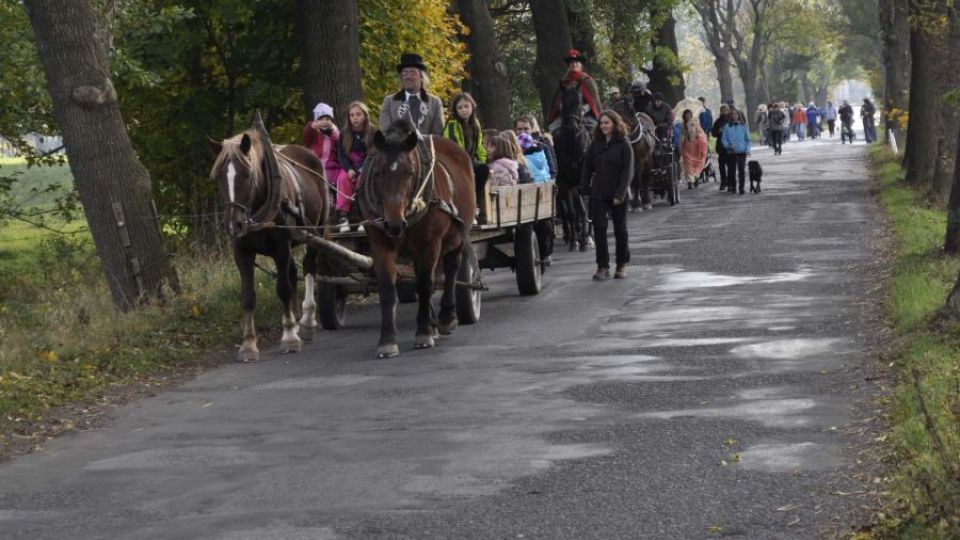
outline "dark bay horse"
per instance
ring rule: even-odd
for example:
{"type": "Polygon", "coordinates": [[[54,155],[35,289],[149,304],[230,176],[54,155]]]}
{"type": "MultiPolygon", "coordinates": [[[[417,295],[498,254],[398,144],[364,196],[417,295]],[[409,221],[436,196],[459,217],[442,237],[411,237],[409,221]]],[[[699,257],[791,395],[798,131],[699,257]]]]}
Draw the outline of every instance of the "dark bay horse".
{"type": "Polygon", "coordinates": [[[561,96],[561,126],[552,133],[556,150],[557,162],[558,212],[561,218],[569,250],[574,251],[579,243],[580,251],[585,251],[588,245],[589,231],[586,207],[580,195],[579,190],[583,160],[591,141],[591,136],[583,120],[583,104],[582,95],[576,87],[565,89],[561,96]]]}
{"type": "Polygon", "coordinates": [[[257,361],[259,357],[254,321],[255,295],[254,272],[255,259],[258,254],[269,256],[275,261],[277,272],[276,292],[284,307],[281,352],[298,352],[302,345],[301,337],[311,339],[313,330],[316,326],[314,291],[318,260],[316,251],[309,245],[303,262],[306,286],[302,317],[298,325],[295,313],[297,271],[291,252],[295,243],[291,230],[274,227],[280,225],[316,227],[318,233],[328,217],[328,203],[322,162],[313,152],[303,146],[287,145],[275,151],[258,113],[252,128],[222,142],[209,140],[210,148],[217,156],[209,177],[216,181],[224,212],[224,228],[232,240],[233,255],[241,277],[241,300],[244,312],[242,343],[238,353],[238,361],[257,361]]]}
{"type": "Polygon", "coordinates": [[[398,357],[396,318],[397,257],[409,257],[413,262],[419,306],[417,316],[415,347],[419,349],[434,347],[437,334],[449,335],[458,327],[455,288],[462,255],[470,250],[469,228],[476,212],[476,195],[472,162],[466,152],[451,140],[428,136],[422,141],[407,120],[401,120],[385,134],[377,130],[374,139],[375,153],[368,157],[361,189],[361,208],[368,223],[366,227],[379,286],[382,326],[377,356],[381,358],[398,357]],[[438,321],[431,299],[435,288],[434,277],[441,259],[444,281],[438,321]]]}
{"type": "Polygon", "coordinates": [[[644,113],[635,111],[632,99],[621,99],[614,104],[614,110],[622,117],[628,128],[630,142],[634,152],[634,175],[630,183],[631,195],[631,209],[635,210],[642,205],[649,205],[652,201],[649,190],[650,179],[649,174],[653,154],[657,143],[655,135],[655,125],[651,118],[644,113]]]}

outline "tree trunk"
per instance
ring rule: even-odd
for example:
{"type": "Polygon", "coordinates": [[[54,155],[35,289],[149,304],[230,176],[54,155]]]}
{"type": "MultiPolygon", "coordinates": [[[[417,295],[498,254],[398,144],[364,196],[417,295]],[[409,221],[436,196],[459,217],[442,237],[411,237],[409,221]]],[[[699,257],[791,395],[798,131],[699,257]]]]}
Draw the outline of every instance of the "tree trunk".
{"type": "Polygon", "coordinates": [[[595,31],[592,18],[589,12],[587,3],[583,0],[566,0],[568,24],[570,29],[572,46],[581,52],[585,54],[590,64],[590,74],[596,78],[603,78],[603,74],[599,71],[601,67],[597,59],[597,51],[595,43],[595,31]]]}
{"type": "Polygon", "coordinates": [[[899,121],[899,114],[908,110],[909,104],[909,83],[911,71],[909,7],[907,2],[896,0],[879,0],[879,8],[880,24],[883,43],[884,69],[884,127],[892,130],[901,147],[905,141],[904,137],[907,126],[899,121]]]}
{"type": "Polygon", "coordinates": [[[470,92],[478,103],[478,114],[483,126],[501,129],[512,127],[509,108],[510,96],[506,67],[499,54],[494,23],[486,4],[483,0],[457,0],[456,4],[460,18],[471,31],[465,38],[470,54],[468,67],[469,77],[464,83],[464,88],[470,92]]]}
{"type": "Polygon", "coordinates": [[[721,99],[721,103],[726,103],[734,99],[733,78],[729,58],[729,54],[724,48],[723,53],[723,58],[715,58],[715,65],[717,70],[721,99]]]}
{"type": "MultiPolygon", "coordinates": [[[[954,170],[951,189],[948,204],[947,225],[944,248],[947,254],[960,254],[960,160],[955,160],[954,165],[954,170]]],[[[957,151],[960,152],[960,142],[958,142],[957,151]]],[[[953,293],[957,293],[957,288],[955,288],[953,293]]],[[[954,131],[958,127],[954,124],[954,131]]]]}
{"type": "MultiPolygon", "coordinates": [[[[953,182],[957,149],[958,133],[956,128],[960,123],[960,107],[952,100],[943,100],[939,138],[937,145],[937,157],[933,177],[931,197],[934,203],[941,206],[947,204],[953,182]]],[[[956,7],[950,6],[947,13],[948,26],[945,41],[945,52],[937,68],[940,75],[940,98],[950,92],[956,92],[960,87],[960,18],[956,7]]]]}
{"type": "Polygon", "coordinates": [[[960,275],[958,278],[952,290],[947,299],[945,309],[948,315],[955,319],[960,319],[960,275]]]}
{"type": "Polygon", "coordinates": [[[566,10],[563,3],[552,0],[529,0],[537,43],[536,59],[534,65],[533,78],[540,97],[543,117],[546,118],[550,108],[560,80],[567,71],[563,60],[568,50],[572,47],[566,10]]]}
{"type": "Polygon", "coordinates": [[[907,181],[915,185],[931,186],[936,163],[941,122],[942,102],[941,89],[939,83],[939,64],[930,60],[939,57],[943,52],[943,35],[925,28],[921,20],[911,30],[910,44],[912,59],[910,86],[910,110],[905,161],[907,181]]]}
{"type": "Polygon", "coordinates": [[[654,13],[653,19],[663,18],[663,21],[658,30],[653,45],[659,48],[654,56],[650,76],[650,87],[655,91],[662,93],[664,97],[664,101],[672,106],[685,97],[685,84],[683,75],[680,65],[678,47],[676,35],[676,21],[671,11],[666,13],[654,13]]]}
{"type": "Polygon", "coordinates": [[[731,38],[729,32],[725,32],[718,10],[717,0],[699,0],[691,3],[699,15],[704,32],[705,41],[714,58],[714,63],[718,76],[721,103],[726,103],[733,99],[733,78],[730,63],[729,45],[731,38]]]}
{"type": "Polygon", "coordinates": [[[120,309],[127,310],[152,297],[162,297],[164,284],[169,284],[176,293],[178,288],[176,276],[164,251],[153,202],[149,174],[136,156],[119,109],[105,50],[97,37],[97,20],[89,0],[25,0],[24,4],[34,32],[39,55],[43,63],[55,119],[61,130],[67,155],[88,223],[114,302],[120,309]]]}
{"type": "Polygon", "coordinates": [[[356,0],[340,0],[320,2],[309,0],[298,0],[298,9],[300,24],[301,48],[301,74],[305,112],[309,116],[317,103],[322,101],[333,106],[336,124],[346,123],[348,103],[363,99],[359,61],[359,44],[358,13],[356,0]],[[330,48],[330,43],[335,43],[335,50],[330,48]]]}

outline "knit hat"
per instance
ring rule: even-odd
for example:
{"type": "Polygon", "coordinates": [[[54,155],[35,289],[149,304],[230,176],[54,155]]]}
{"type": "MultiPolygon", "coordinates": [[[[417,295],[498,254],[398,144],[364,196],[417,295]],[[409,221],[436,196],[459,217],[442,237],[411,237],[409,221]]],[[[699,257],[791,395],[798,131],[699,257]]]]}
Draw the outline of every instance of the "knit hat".
{"type": "Polygon", "coordinates": [[[322,102],[317,104],[313,111],[314,120],[318,120],[325,116],[334,119],[334,113],[333,108],[329,105],[322,102]]]}
{"type": "Polygon", "coordinates": [[[536,146],[536,143],[532,137],[532,136],[526,133],[522,133],[517,136],[518,143],[523,150],[526,150],[536,146]]]}

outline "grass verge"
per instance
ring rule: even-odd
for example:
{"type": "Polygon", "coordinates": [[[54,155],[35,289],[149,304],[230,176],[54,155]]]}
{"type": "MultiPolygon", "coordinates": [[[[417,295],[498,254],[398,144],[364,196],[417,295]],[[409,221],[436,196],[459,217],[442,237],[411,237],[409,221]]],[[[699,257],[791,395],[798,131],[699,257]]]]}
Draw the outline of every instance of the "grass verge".
{"type": "Polygon", "coordinates": [[[945,256],[942,248],[946,225],[946,211],[929,207],[923,193],[912,188],[905,181],[897,159],[888,148],[876,144],[870,151],[871,164],[880,185],[880,201],[888,216],[896,241],[892,275],[888,287],[887,313],[894,335],[894,359],[899,377],[891,412],[892,470],[895,478],[891,485],[892,512],[881,513],[872,537],[916,539],[960,538],[960,324],[939,316],[946,298],[960,271],[960,257],[945,256]]]}
{"type": "MultiPolygon", "coordinates": [[[[47,435],[73,429],[78,419],[62,412],[62,406],[77,405],[79,411],[128,383],[148,380],[160,374],[181,373],[195,366],[210,364],[211,352],[224,351],[240,340],[239,278],[231,261],[222,254],[212,255],[182,254],[176,258],[183,294],[124,315],[115,309],[88,236],[44,233],[6,261],[0,260],[0,448],[0,457],[42,442],[47,435]]],[[[262,330],[278,327],[280,309],[275,296],[272,277],[260,272],[256,273],[258,298],[257,321],[262,330]]],[[[12,231],[0,228],[0,242],[12,231]]]]}

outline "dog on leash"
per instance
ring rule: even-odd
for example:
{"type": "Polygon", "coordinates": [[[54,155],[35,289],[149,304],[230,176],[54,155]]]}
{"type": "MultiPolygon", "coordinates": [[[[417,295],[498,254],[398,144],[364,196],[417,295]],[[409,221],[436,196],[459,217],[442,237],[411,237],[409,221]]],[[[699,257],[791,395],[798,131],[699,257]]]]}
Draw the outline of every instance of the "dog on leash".
{"type": "Polygon", "coordinates": [[[760,186],[763,172],[760,163],[756,160],[750,160],[748,163],[749,176],[750,182],[750,189],[751,193],[760,193],[761,190],[760,186]]]}

